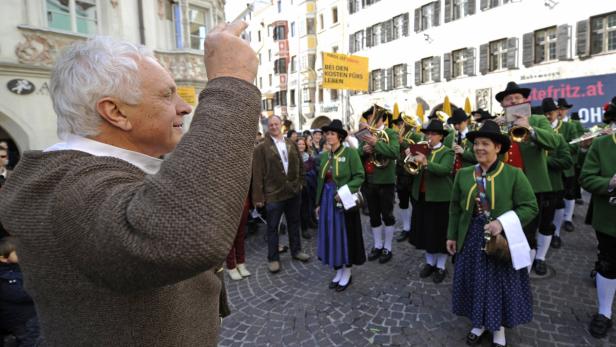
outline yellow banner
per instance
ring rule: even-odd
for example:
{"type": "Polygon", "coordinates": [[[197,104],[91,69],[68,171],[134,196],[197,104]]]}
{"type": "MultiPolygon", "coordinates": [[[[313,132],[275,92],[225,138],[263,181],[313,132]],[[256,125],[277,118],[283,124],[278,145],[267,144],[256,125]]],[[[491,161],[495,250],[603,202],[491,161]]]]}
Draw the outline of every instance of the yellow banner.
{"type": "Polygon", "coordinates": [[[368,81],[369,77],[368,66],[368,58],[364,57],[333,53],[323,52],[323,80],[322,87],[328,89],[342,89],[368,91],[368,81]]]}
{"type": "Polygon", "coordinates": [[[187,103],[193,106],[197,105],[196,104],[196,91],[194,87],[188,86],[178,86],[177,88],[177,92],[180,97],[187,103]]]}

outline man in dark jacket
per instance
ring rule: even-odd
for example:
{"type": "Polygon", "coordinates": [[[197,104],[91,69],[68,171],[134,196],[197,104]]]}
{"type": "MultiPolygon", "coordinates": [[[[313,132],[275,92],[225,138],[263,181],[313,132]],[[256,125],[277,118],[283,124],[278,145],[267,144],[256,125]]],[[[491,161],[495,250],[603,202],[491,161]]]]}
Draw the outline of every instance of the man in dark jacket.
{"type": "Polygon", "coordinates": [[[255,148],[253,160],[252,199],[256,208],[265,207],[268,231],[268,270],[274,274],[280,270],[279,252],[278,245],[279,241],[277,229],[283,213],[286,217],[291,253],[293,258],[304,262],[309,260],[310,256],[301,251],[301,243],[299,234],[300,224],[301,191],[304,180],[303,161],[300,157],[296,143],[289,138],[285,138],[281,132],[281,118],[274,115],[268,120],[268,135],[262,143],[255,148]]]}

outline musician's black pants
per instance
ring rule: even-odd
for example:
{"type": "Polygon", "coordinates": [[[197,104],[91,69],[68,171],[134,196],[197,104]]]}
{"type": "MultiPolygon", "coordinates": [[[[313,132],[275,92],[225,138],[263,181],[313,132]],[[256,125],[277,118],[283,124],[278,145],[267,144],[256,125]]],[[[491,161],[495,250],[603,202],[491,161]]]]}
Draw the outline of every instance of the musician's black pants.
{"type": "Polygon", "coordinates": [[[608,279],[616,279],[616,237],[611,236],[602,232],[596,231],[596,234],[598,242],[598,260],[595,264],[595,270],[604,277],[608,279]]]}
{"type": "Polygon", "coordinates": [[[408,209],[410,204],[409,203],[411,199],[411,191],[412,177],[404,174],[398,174],[397,179],[396,190],[399,201],[399,209],[408,209]]]}
{"type": "Polygon", "coordinates": [[[381,220],[384,222],[385,226],[393,226],[395,223],[395,219],[393,214],[395,186],[394,184],[366,184],[367,196],[371,227],[377,227],[381,225],[381,220]]]}
{"type": "Polygon", "coordinates": [[[575,200],[577,197],[576,189],[579,190],[576,183],[576,176],[566,177],[563,176],[564,194],[564,199],[569,200],[575,200]]]}
{"type": "Polygon", "coordinates": [[[536,237],[537,229],[541,234],[549,236],[554,234],[555,229],[553,222],[555,210],[554,195],[552,192],[546,192],[544,193],[535,193],[537,203],[539,210],[537,216],[528,224],[523,228],[525,235],[531,249],[537,249],[536,237]]]}

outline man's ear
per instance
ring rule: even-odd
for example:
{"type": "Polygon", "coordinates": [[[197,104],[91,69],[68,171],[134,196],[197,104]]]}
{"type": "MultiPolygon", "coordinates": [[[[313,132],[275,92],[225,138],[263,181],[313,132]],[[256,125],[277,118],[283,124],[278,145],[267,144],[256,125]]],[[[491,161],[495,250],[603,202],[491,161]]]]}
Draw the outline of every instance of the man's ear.
{"type": "Polygon", "coordinates": [[[117,100],[111,97],[106,97],[97,101],[96,106],[97,111],[100,116],[112,126],[119,128],[125,131],[129,131],[132,129],[132,125],[130,121],[126,115],[122,113],[119,107],[117,100]]]}

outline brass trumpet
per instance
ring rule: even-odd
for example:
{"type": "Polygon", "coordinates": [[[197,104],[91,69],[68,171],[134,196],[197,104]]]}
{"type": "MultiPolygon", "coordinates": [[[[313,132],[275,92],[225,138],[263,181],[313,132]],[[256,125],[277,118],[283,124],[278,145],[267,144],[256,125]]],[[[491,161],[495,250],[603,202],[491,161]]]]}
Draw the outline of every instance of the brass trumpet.
{"type": "MultiPolygon", "coordinates": [[[[509,136],[513,142],[519,143],[526,142],[530,137],[530,131],[528,128],[514,125],[513,122],[507,123],[505,121],[504,125],[505,126],[501,125],[501,132],[509,136]]],[[[500,117],[504,117],[505,111],[498,114],[495,114],[496,118],[494,119],[500,119],[500,117]]]]}

